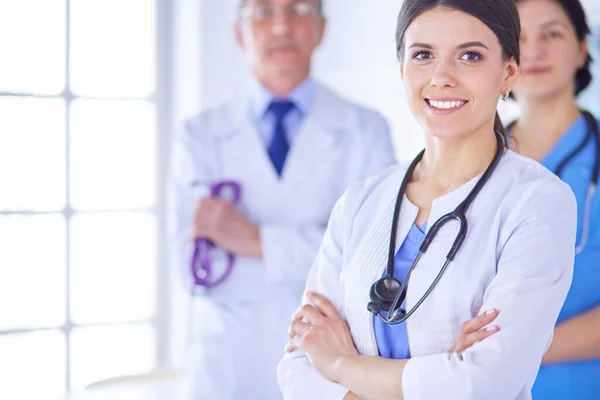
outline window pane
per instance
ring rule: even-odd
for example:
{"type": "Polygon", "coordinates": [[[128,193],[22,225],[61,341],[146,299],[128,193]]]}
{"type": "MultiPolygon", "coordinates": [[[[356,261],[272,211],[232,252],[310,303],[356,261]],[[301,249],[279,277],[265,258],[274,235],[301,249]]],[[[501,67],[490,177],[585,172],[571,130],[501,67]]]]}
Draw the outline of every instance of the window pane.
{"type": "Polygon", "coordinates": [[[96,327],[76,328],[71,335],[72,352],[71,357],[71,369],[72,389],[78,389],[98,381],[112,377],[137,374],[148,372],[156,367],[156,341],[153,327],[148,324],[138,325],[108,326],[96,327]]]}
{"type": "Polygon", "coordinates": [[[58,94],[65,88],[66,9],[65,0],[5,0],[0,2],[0,52],[1,56],[0,69],[0,91],[25,92],[44,94],[58,94]]]}
{"type": "MultiPolygon", "coordinates": [[[[39,215],[37,216],[0,216],[0,330],[33,327],[50,327],[62,325],[65,321],[66,293],[66,254],[65,223],[62,215],[39,215]]],[[[0,351],[0,359],[4,357],[0,351]]]]}
{"type": "Polygon", "coordinates": [[[64,207],[66,174],[65,159],[65,105],[61,99],[39,99],[6,97],[0,99],[0,169],[0,210],[58,210],[64,207]]]}
{"type": "Polygon", "coordinates": [[[154,106],[150,102],[138,101],[79,100],[72,103],[71,122],[71,204],[77,210],[107,210],[151,207],[154,203],[155,195],[155,177],[156,173],[155,150],[156,135],[154,106]]]}
{"type": "Polygon", "coordinates": [[[0,335],[0,375],[1,379],[0,394],[0,399],[62,399],[65,390],[66,378],[66,345],[63,333],[58,331],[42,331],[22,334],[0,335]]]}
{"type": "Polygon", "coordinates": [[[154,0],[71,0],[71,78],[70,87],[74,94],[92,96],[144,96],[152,94],[154,90],[154,0]]]}
{"type": "Polygon", "coordinates": [[[154,315],[156,296],[156,237],[154,216],[149,213],[117,213],[114,214],[75,215],[72,221],[72,235],[71,258],[72,263],[71,282],[71,315],[74,322],[79,324],[148,319],[154,315]]]}

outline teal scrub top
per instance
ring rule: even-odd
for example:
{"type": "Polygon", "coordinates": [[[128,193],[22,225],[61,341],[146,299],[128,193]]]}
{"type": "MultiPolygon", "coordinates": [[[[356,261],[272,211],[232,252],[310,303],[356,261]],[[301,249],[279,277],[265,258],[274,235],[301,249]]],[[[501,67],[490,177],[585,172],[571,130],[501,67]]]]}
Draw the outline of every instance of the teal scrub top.
{"type": "MultiPolygon", "coordinates": [[[[588,240],[584,250],[576,256],[572,284],[565,302],[558,318],[558,324],[582,313],[600,306],[600,188],[593,199],[588,240]]],[[[568,399],[585,400],[600,399],[600,359],[589,361],[561,363],[542,366],[532,390],[533,400],[563,400],[568,399]]],[[[568,163],[561,173],[561,179],[569,184],[576,197],[578,206],[578,221],[577,244],[580,243],[582,231],[584,210],[589,183],[594,166],[595,150],[595,143],[592,139],[581,153],[568,163]]],[[[573,123],[556,145],[541,163],[554,173],[563,159],[569,155],[584,139],[588,129],[586,119],[582,116],[573,123]]]]}

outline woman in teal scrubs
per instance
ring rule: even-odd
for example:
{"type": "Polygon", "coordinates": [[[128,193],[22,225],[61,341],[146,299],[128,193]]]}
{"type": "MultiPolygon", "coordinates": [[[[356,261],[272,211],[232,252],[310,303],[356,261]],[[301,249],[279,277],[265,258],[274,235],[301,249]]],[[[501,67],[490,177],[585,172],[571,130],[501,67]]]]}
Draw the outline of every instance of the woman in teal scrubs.
{"type": "MultiPolygon", "coordinates": [[[[588,53],[586,36],[589,32],[584,11],[579,0],[516,0],[521,21],[521,76],[513,94],[522,109],[521,117],[511,125],[512,148],[521,154],[539,161],[571,186],[578,203],[578,246],[571,288],[556,325],[553,340],[547,352],[532,391],[533,400],[570,399],[583,400],[600,399],[600,192],[593,195],[586,214],[586,201],[593,172],[596,167],[597,147],[596,137],[592,137],[565,165],[563,161],[582,145],[593,124],[599,124],[595,117],[587,121],[574,99],[591,81],[589,69],[591,59],[588,53]]],[[[473,339],[471,343],[489,334],[483,331],[473,332],[493,320],[494,316],[478,316],[456,342],[469,342],[469,334],[473,339]]]]}

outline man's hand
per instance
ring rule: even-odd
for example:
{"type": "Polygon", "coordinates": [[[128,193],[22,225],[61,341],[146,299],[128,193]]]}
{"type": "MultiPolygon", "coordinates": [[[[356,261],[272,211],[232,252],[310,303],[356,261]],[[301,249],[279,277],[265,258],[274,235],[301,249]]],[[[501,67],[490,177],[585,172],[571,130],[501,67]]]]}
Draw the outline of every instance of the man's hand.
{"type": "Polygon", "coordinates": [[[262,258],[262,251],[259,228],[249,222],[228,202],[220,199],[208,197],[200,199],[197,204],[194,223],[194,239],[201,238],[206,238],[225,249],[237,255],[244,256],[262,258]]]}

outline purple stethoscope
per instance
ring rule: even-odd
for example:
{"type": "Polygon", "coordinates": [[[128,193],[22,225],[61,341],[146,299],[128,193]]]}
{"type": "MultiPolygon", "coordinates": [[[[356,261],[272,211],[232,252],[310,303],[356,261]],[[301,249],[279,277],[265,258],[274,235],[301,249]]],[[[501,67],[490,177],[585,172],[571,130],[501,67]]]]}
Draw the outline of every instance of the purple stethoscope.
{"type": "MultiPolygon", "coordinates": [[[[201,286],[208,289],[213,288],[223,283],[231,273],[234,265],[235,257],[231,252],[225,252],[226,263],[224,270],[219,277],[213,277],[215,273],[212,256],[218,248],[213,242],[205,238],[199,238],[195,240],[194,249],[190,264],[190,269],[194,282],[194,286],[201,286]]],[[[210,187],[210,197],[228,199],[233,206],[238,205],[241,198],[241,185],[237,182],[228,180],[214,182],[210,187]]]]}

